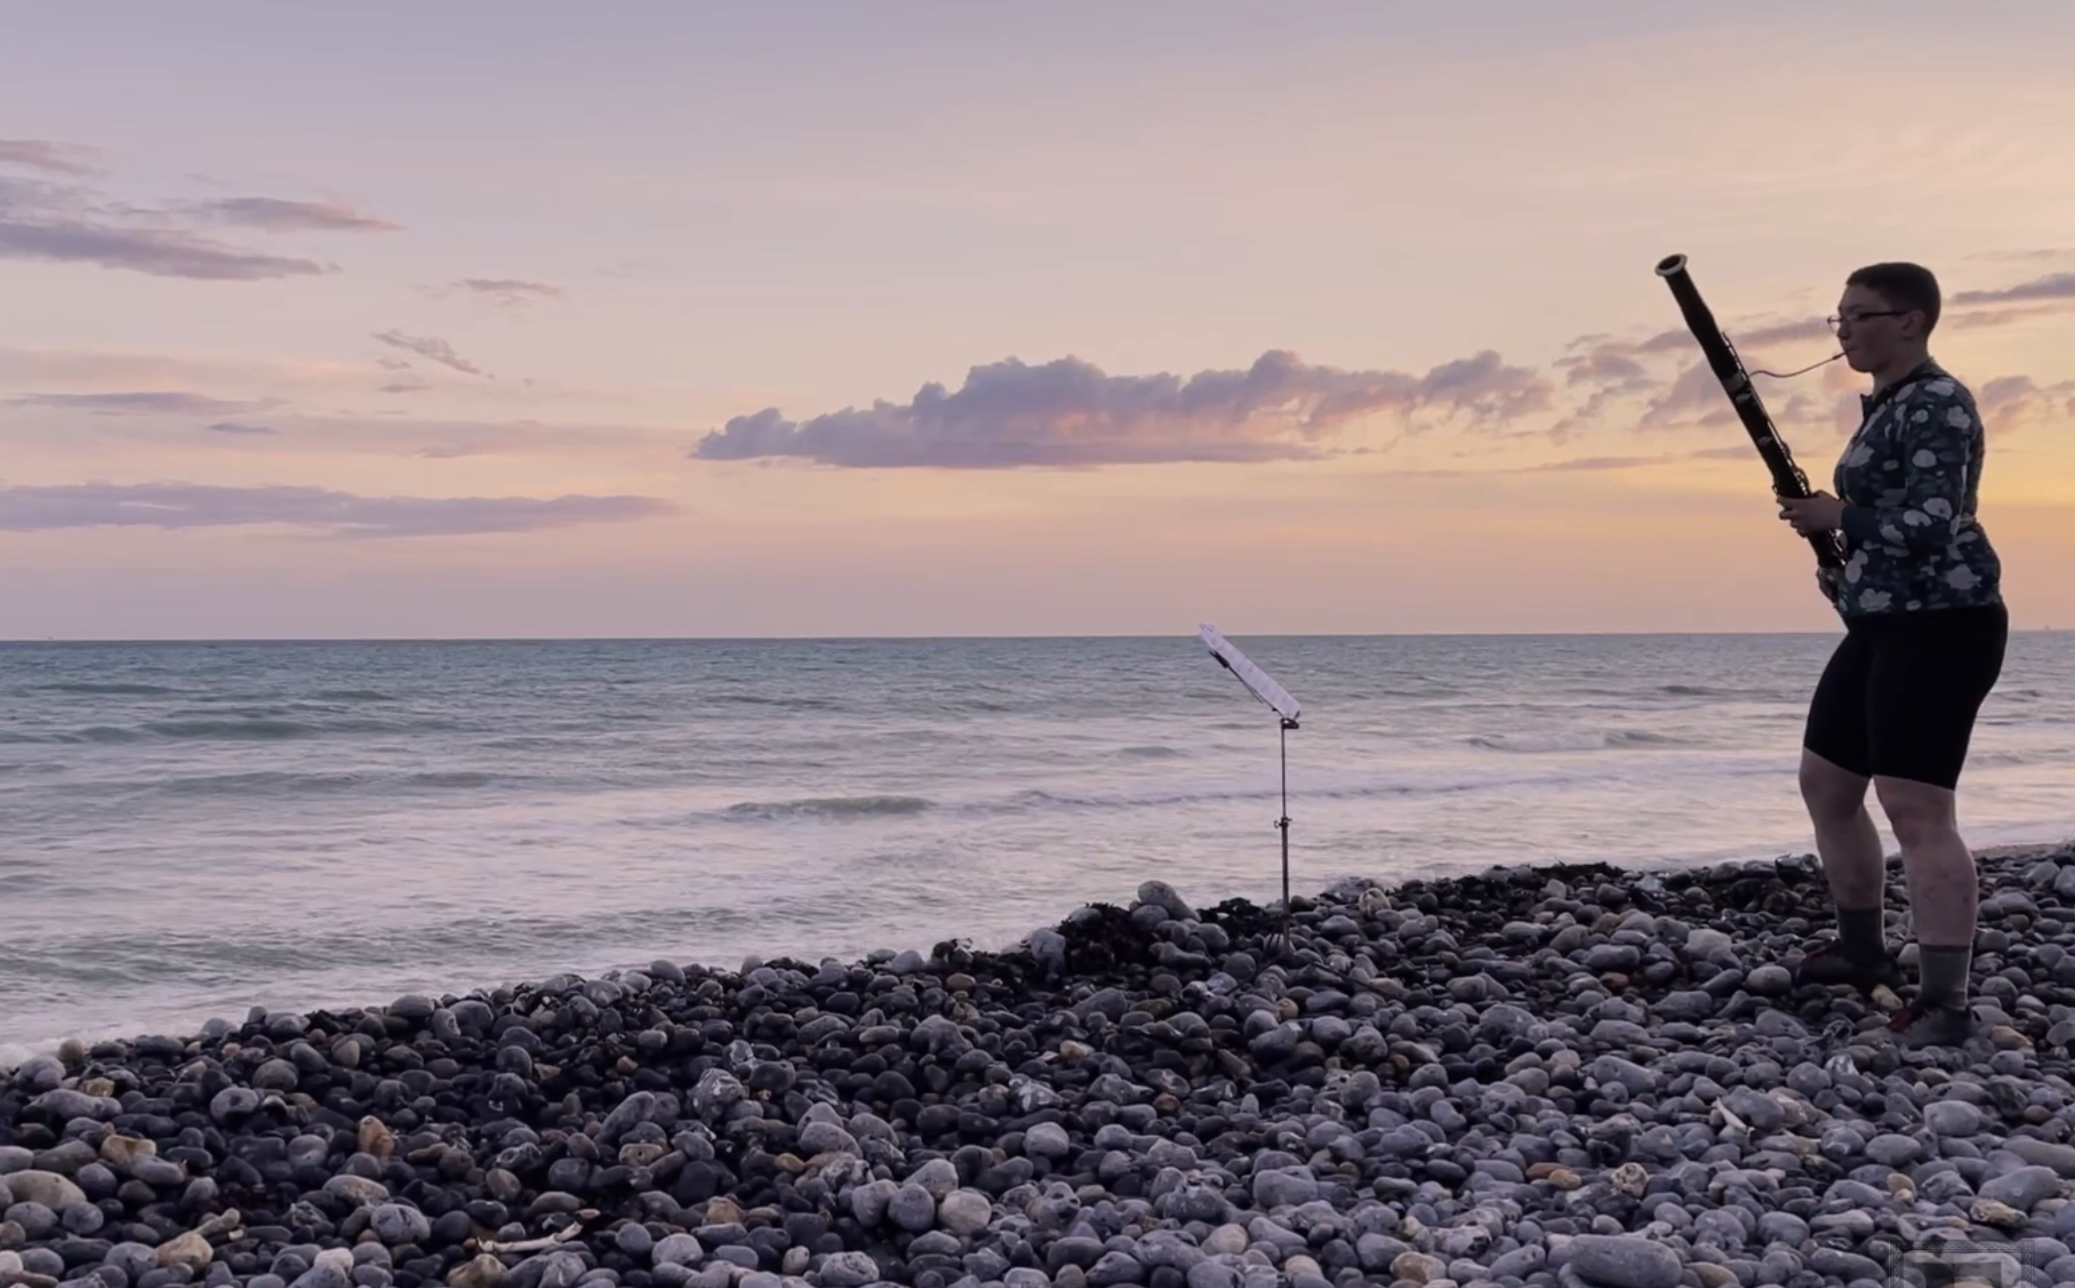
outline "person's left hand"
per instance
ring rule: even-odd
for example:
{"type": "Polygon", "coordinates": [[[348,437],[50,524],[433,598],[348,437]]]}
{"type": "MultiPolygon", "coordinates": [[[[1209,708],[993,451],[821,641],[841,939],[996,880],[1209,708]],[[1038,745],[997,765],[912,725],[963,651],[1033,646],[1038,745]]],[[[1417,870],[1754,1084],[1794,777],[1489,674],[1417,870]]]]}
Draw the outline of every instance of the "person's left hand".
{"type": "Polygon", "coordinates": [[[1841,525],[1844,503],[1839,499],[1824,492],[1817,492],[1808,498],[1779,498],[1779,517],[1790,524],[1798,534],[1805,536],[1837,530],[1841,525]]]}

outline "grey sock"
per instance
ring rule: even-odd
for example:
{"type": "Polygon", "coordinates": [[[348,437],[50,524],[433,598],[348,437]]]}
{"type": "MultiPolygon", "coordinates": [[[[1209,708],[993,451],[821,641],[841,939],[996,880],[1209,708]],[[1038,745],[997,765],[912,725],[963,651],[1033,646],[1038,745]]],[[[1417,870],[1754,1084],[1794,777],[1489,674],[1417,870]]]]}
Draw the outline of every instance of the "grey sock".
{"type": "Polygon", "coordinates": [[[1871,962],[1882,956],[1886,950],[1883,928],[1883,911],[1880,906],[1865,909],[1841,908],[1837,911],[1840,949],[1847,958],[1861,962],[1871,962]]]}
{"type": "Polygon", "coordinates": [[[1925,1000],[1963,1008],[1968,1002],[1972,946],[1933,946],[1920,944],[1919,983],[1920,994],[1925,1000]]]}

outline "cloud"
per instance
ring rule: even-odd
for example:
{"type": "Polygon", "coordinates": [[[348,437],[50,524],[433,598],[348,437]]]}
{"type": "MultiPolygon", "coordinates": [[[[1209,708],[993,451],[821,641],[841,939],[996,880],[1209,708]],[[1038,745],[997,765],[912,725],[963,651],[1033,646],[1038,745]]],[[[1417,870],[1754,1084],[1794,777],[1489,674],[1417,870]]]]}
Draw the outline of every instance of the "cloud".
{"type": "Polygon", "coordinates": [[[2060,309],[2054,301],[2014,307],[1984,309],[1980,308],[1959,312],[1940,319],[1940,334],[1956,329],[1979,330],[2006,326],[2055,314],[2060,309]]]}
{"type": "Polygon", "coordinates": [[[117,409],[135,414],[115,414],[91,401],[37,402],[41,414],[8,416],[9,402],[0,394],[0,424],[10,445],[30,444],[57,453],[81,452],[99,459],[121,459],[122,444],[195,444],[199,434],[250,435],[255,446],[263,435],[267,450],[332,458],[343,456],[436,459],[501,456],[571,459],[595,464],[604,454],[625,453],[644,459],[682,449],[683,428],[607,421],[499,420],[418,416],[393,407],[358,412],[343,407],[303,412],[277,401],[194,401],[192,396],[155,413],[149,406],[116,404],[117,409]]]}
{"type": "Polygon", "coordinates": [[[481,376],[488,374],[460,356],[447,341],[434,337],[413,337],[395,329],[385,332],[373,333],[371,337],[382,343],[413,353],[461,372],[481,376]]]}
{"type": "Polygon", "coordinates": [[[338,270],[311,260],[248,252],[209,239],[170,229],[118,228],[78,221],[42,221],[11,218],[0,206],[0,257],[66,263],[91,263],[106,268],[130,270],[158,276],[224,281],[249,281],[324,274],[338,270]]]}
{"type": "Polygon", "coordinates": [[[361,389],[372,374],[366,361],[285,358],[272,354],[202,348],[78,348],[62,346],[0,346],[0,399],[10,390],[59,390],[85,392],[117,392],[140,389],[264,389],[271,393],[290,389],[314,395],[325,390],[361,389]]]}
{"type": "Polygon", "coordinates": [[[512,278],[463,278],[441,287],[428,287],[423,289],[435,298],[448,298],[458,293],[484,299],[506,309],[516,309],[540,300],[562,298],[566,293],[563,288],[548,283],[512,278]]]}
{"type": "Polygon", "coordinates": [[[1515,467],[1511,472],[1543,473],[1560,472],[1593,472],[1616,471],[1663,464],[1685,458],[1685,453],[1660,453],[1649,455],[1598,456],[1571,458],[1531,466],[1515,467]]]}
{"type": "Polygon", "coordinates": [[[399,231],[401,226],[335,203],[323,203],[254,196],[246,196],[190,204],[185,208],[200,217],[221,223],[248,226],[270,231],[399,231]]]}
{"type": "MultiPolygon", "coordinates": [[[[1641,364],[1652,357],[1675,354],[1698,362],[1698,343],[1687,329],[1671,327],[1639,341],[1624,341],[1601,335],[1581,337],[1568,347],[1573,351],[1556,364],[1569,373],[1569,383],[1624,387],[1630,392],[1659,383],[1641,364]]],[[[2043,276],[2005,288],[1964,290],[1948,296],[1942,326],[1979,328],[2000,326],[2038,316],[2060,301],[2075,301],[2075,273],[2065,272],[2043,276]],[[2032,304],[2032,308],[1987,308],[1983,305],[2032,304]]],[[[1802,343],[1830,354],[1837,349],[1826,319],[1812,317],[1739,325],[1722,322],[1722,328],[1754,376],[1769,378],[1768,359],[1760,353],[1802,343]]],[[[1815,359],[1804,349],[1789,366],[1798,368],[1815,359]]],[[[1696,380],[1691,367],[1679,378],[1696,380]]]]}
{"type": "Polygon", "coordinates": [[[181,391],[139,391],[133,392],[78,394],[28,394],[7,399],[4,405],[85,410],[103,414],[169,414],[225,416],[280,406],[279,400],[227,400],[181,391]]]}
{"type": "MultiPolygon", "coordinates": [[[[1577,337],[1553,364],[1576,403],[1549,431],[1556,440],[1615,424],[1651,431],[1720,431],[1738,426],[1737,415],[1688,330],[1676,326],[1633,339],[1597,334],[1577,337]]],[[[1766,408],[1784,434],[1799,426],[1815,426],[1845,434],[1858,425],[1860,379],[1833,358],[1838,349],[1824,318],[1723,320],[1723,329],[1754,378],[1766,408]],[[1821,374],[1810,378],[1810,364],[1817,364],[1821,374]]],[[[2075,273],[2059,272],[1996,288],[1973,288],[1949,293],[1943,327],[1973,330],[2005,326],[2051,313],[2075,301],[2075,273]]],[[[2048,412],[2061,404],[2060,385],[2021,394],[2011,385],[2004,421],[2048,412]]],[[[1985,415],[1994,415],[1984,386],[1980,387],[1985,415]]]]}
{"type": "Polygon", "coordinates": [[[1032,367],[1014,358],[969,369],[965,385],[954,394],[932,381],[904,405],[877,401],[868,409],[848,408],[795,423],[773,407],[733,419],[703,438],[690,454],[700,460],[794,457],[846,468],[963,468],[1072,467],[1190,461],[1260,461],[1319,457],[1322,439],[1356,421],[1383,413],[1409,418],[1424,412],[1494,427],[1546,407],[1553,393],[1547,380],[1532,370],[1508,365],[1491,350],[1434,367],[1423,375],[1392,371],[1350,371],[1306,364],[1289,352],[1270,350],[1246,370],[1205,370],[1184,380],[1171,374],[1112,376],[1073,356],[1032,367]]]}
{"type": "Polygon", "coordinates": [[[1525,464],[1509,464],[1476,468],[1430,468],[1393,471],[1392,477],[1474,478],[1495,475],[1522,475],[1556,473],[1607,473],[1677,464],[1699,460],[1732,459],[1758,461],[1754,451],[1747,443],[1643,454],[1583,456],[1525,464]]]}
{"type": "Polygon", "coordinates": [[[1961,307],[1988,304],[2041,301],[2075,301],[2075,272],[2061,272],[2043,276],[2005,288],[1968,290],[1953,294],[1949,299],[1950,305],[1961,307]]]}
{"type": "Polygon", "coordinates": [[[2075,257],[2075,248],[2063,247],[2031,247],[2024,248],[1978,251],[1964,257],[1972,261],[1989,262],[2040,262],[2075,257]]]}
{"type": "Polygon", "coordinates": [[[87,159],[99,156],[99,150],[79,145],[60,143],[46,140],[0,139],[0,164],[11,164],[48,173],[71,176],[86,176],[100,173],[99,168],[87,159]]]}
{"type": "Polygon", "coordinates": [[[675,503],[653,497],[568,495],[552,498],[477,498],[368,497],[318,488],[281,486],[230,487],[173,482],[125,485],[102,483],[42,486],[0,486],[0,530],[21,532],[100,527],[144,527],[164,529],[281,526],[310,529],[332,537],[376,538],[530,532],[587,524],[635,521],[679,513],[675,503]]]}
{"type": "Polygon", "coordinates": [[[2006,435],[2029,421],[2047,416],[2075,417],[2075,379],[2042,386],[2029,376],[2016,375],[1993,378],[1979,385],[1974,390],[1986,431],[1990,435],[2006,435]]]}
{"type": "MultiPolygon", "coordinates": [[[[226,243],[197,230],[195,223],[252,222],[271,219],[277,232],[299,211],[305,227],[322,210],[341,218],[336,208],[265,198],[240,198],[177,209],[153,209],[111,200],[103,193],[82,183],[0,178],[0,258],[88,264],[158,276],[217,281],[254,281],[336,273],[338,267],[308,259],[256,251],[226,243]]],[[[83,169],[52,166],[49,154],[17,146],[17,162],[28,156],[46,173],[77,174],[83,169]]]]}

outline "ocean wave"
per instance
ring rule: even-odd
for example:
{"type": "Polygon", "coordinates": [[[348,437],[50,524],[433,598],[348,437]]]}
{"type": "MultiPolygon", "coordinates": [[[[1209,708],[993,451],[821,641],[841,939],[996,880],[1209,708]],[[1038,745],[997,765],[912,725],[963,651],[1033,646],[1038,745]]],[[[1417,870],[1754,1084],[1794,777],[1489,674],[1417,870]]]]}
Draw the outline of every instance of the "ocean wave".
{"type": "Polygon", "coordinates": [[[1186,753],[1180,749],[1165,745],[1147,745],[1127,746],[1120,748],[1118,754],[1125,757],[1142,758],[1168,758],[1184,756],[1186,753]]]}
{"type": "Polygon", "coordinates": [[[283,1011],[347,1007],[406,992],[475,992],[571,972],[598,979],[657,959],[740,964],[746,940],[765,962],[812,969],[825,954],[851,961],[872,949],[858,925],[886,927],[887,938],[927,944],[954,931],[980,949],[1004,947],[1050,916],[1049,908],[1018,918],[973,916],[955,927],[918,924],[915,910],[932,908],[921,877],[882,889],[790,888],[774,882],[713,904],[697,897],[653,900],[643,906],[535,910],[453,896],[414,899],[411,917],[383,921],[358,917],[288,925],[269,919],[204,927],[168,926],[162,933],[65,951],[0,942],[0,996],[35,996],[42,1005],[36,1012],[0,1014],[0,1064],[53,1049],[64,1036],[91,1040],[193,1030],[210,1016],[241,1017],[254,1003],[283,1011]],[[1005,919],[1029,923],[1006,930],[1005,919]]]}
{"type": "MultiPolygon", "coordinates": [[[[1108,795],[1081,794],[1045,789],[1027,789],[1007,798],[971,807],[980,812],[1014,812],[1036,808],[1064,808],[1094,810],[1128,810],[1274,799],[1279,788],[1270,786],[1261,788],[1218,787],[1189,790],[1108,795]]],[[[1357,800],[1457,793],[1528,784],[1535,780],[1515,778],[1503,780],[1466,778],[1453,781],[1414,783],[1403,782],[1342,786],[1292,786],[1292,797],[1321,800],[1357,800]]]]}
{"type": "Polygon", "coordinates": [[[820,710],[833,708],[839,705],[835,699],[803,695],[783,696],[749,693],[699,694],[698,701],[709,704],[766,707],[785,710],[820,710]]]}
{"type": "Polygon", "coordinates": [[[1466,744],[1487,750],[1531,754],[1681,746],[1694,745],[1687,740],[1668,734],[1645,730],[1616,730],[1612,731],[1579,731],[1539,734],[1480,734],[1466,736],[1466,744]]]}
{"type": "Polygon", "coordinates": [[[328,730],[323,726],[309,722],[270,717],[253,716],[234,720],[175,720],[147,722],[141,727],[147,732],[168,738],[273,740],[320,736],[328,730]]]}
{"type": "Polygon", "coordinates": [[[41,732],[0,732],[0,744],[29,744],[129,743],[147,739],[263,741],[292,740],[342,735],[399,734],[450,731],[460,727],[451,721],[436,719],[394,721],[363,719],[319,720],[286,718],[290,708],[250,708],[239,718],[172,718],[148,721],[132,727],[98,725],[41,732]]]}
{"type": "Polygon", "coordinates": [[[181,778],[158,778],[128,782],[96,781],[88,790],[133,790],[177,796],[254,796],[259,799],[340,792],[453,792],[510,786],[524,777],[489,773],[479,769],[419,769],[415,772],[390,772],[384,769],[253,769],[239,774],[190,774],[181,778]]]}
{"type": "Polygon", "coordinates": [[[410,774],[401,781],[403,786],[439,789],[469,789],[493,786],[500,781],[498,776],[486,772],[485,771],[427,771],[410,774]]]}
{"type": "MultiPolygon", "coordinates": [[[[1322,782],[1310,777],[1291,781],[1288,789],[1293,800],[1353,801],[1407,799],[1500,791],[1589,789],[1630,779],[1633,771],[1613,761],[1562,769],[1498,771],[1488,765],[1344,776],[1322,782]]],[[[1273,780],[1247,786],[1224,784],[1199,788],[1099,794],[1040,788],[1021,790],[1009,796],[960,807],[976,813],[1012,813],[1047,807],[1109,811],[1274,800],[1281,789],[1273,780]]],[[[1775,775],[1781,772],[1778,763],[1753,763],[1707,756],[1693,763],[1673,766],[1670,776],[1715,778],[1775,775]]]]}
{"type": "Polygon", "coordinates": [[[153,684],[125,682],[63,681],[28,686],[30,691],[95,696],[155,696],[176,694],[178,690],[153,684]]]}
{"type": "Polygon", "coordinates": [[[2021,767],[2047,763],[2057,763],[2067,758],[2068,748],[2042,748],[2030,751],[1977,748],[1969,754],[1969,764],[1981,766],[2021,767]]]}
{"type": "Polygon", "coordinates": [[[173,795],[236,796],[255,796],[350,790],[367,786],[371,780],[369,775],[350,773],[317,773],[277,771],[252,772],[189,776],[140,785],[173,795]]]}
{"type": "Polygon", "coordinates": [[[724,816],[737,819],[780,820],[803,818],[861,818],[912,815],[934,808],[936,803],[923,798],[895,795],[863,795],[859,796],[805,798],[775,801],[745,801],[732,805],[721,811],[724,816]]]}
{"type": "Polygon", "coordinates": [[[502,785],[500,776],[478,771],[423,771],[399,774],[383,772],[301,772],[270,770],[248,772],[196,775],[136,784],[138,788],[176,795],[244,797],[251,796],[286,796],[358,791],[463,790],[502,785]]]}
{"type": "Polygon", "coordinates": [[[0,744],[75,744],[120,743],[138,741],[147,736],[139,730],[98,725],[72,730],[63,730],[44,733],[9,732],[0,734],[0,744]]]}

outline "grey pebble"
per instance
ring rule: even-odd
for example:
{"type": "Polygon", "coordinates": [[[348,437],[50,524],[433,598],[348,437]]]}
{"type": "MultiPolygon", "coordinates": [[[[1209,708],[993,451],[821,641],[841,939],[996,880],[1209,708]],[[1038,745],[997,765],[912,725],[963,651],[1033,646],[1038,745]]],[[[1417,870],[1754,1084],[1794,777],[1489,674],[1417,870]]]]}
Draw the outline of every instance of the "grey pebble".
{"type": "Polygon", "coordinates": [[[1289,950],[1265,938],[1278,919],[1235,903],[1198,906],[1153,880],[1130,908],[1084,908],[1004,957],[951,943],[842,961],[750,960],[741,972],[655,963],[646,970],[400,1000],[387,1010],[268,1014],[189,1036],[79,1047],[1,1075],[0,1223],[0,1275],[45,1266],[82,1288],[223,1288],[393,1288],[397,1282],[465,1288],[862,1288],[886,1279],[949,1288],[1311,1288],[1447,1280],[1461,1288],[1862,1287],[1910,1240],[1990,1199],[2029,1215],[2034,1278],[2073,1265],[2075,1053],[2049,1036],[2075,1034],[2075,854],[2067,861],[1984,862],[1985,910],[1973,978],[1983,1024],[2009,1027],[1965,1052],[1905,1056],[1884,1046],[1878,1011],[1844,991],[1796,990],[1786,966],[1830,920],[1819,869],[1807,856],[1662,875],[1499,869],[1475,881],[1345,882],[1292,910],[1289,950]],[[212,1260],[200,1276],[158,1265],[158,1245],[209,1220],[212,1260]],[[484,1256],[469,1240],[537,1241],[575,1221],[586,1229],[573,1243],[484,1256]],[[1916,1185],[1908,1202],[1889,1187],[1899,1171],[1916,1185]]]}

